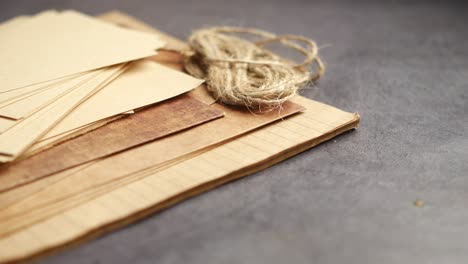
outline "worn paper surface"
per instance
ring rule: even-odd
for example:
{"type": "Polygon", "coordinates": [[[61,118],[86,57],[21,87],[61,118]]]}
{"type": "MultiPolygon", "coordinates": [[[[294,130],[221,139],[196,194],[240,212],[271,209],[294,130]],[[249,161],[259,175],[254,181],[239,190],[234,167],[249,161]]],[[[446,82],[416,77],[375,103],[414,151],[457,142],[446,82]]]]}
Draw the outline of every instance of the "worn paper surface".
{"type": "Polygon", "coordinates": [[[0,55],[5,63],[0,64],[0,92],[4,92],[82,72],[150,56],[156,54],[155,50],[163,46],[163,42],[153,35],[121,28],[73,11],[59,12],[47,12],[18,23],[4,25],[0,31],[0,55]]]}

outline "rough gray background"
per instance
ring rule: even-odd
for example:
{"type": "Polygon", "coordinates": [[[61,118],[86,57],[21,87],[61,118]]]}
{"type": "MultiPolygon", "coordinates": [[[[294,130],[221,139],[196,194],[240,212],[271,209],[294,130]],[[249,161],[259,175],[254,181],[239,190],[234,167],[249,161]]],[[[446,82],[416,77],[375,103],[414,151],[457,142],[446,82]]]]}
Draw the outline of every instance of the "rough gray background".
{"type": "Polygon", "coordinates": [[[358,111],[362,117],[361,128],[299,155],[271,168],[189,200],[126,228],[44,260],[43,263],[233,263],[357,263],[468,263],[468,6],[461,1],[418,2],[404,1],[280,1],[160,1],[23,1],[0,1],[0,20],[18,15],[33,13],[49,8],[74,8],[90,14],[96,14],[113,9],[123,10],[163,30],[183,38],[193,29],[201,26],[226,24],[257,27],[280,33],[299,34],[314,38],[323,46],[322,53],[328,67],[326,75],[318,87],[306,91],[304,95],[349,111],[358,111]],[[415,207],[412,202],[418,198],[427,202],[424,208],[415,207]]]}

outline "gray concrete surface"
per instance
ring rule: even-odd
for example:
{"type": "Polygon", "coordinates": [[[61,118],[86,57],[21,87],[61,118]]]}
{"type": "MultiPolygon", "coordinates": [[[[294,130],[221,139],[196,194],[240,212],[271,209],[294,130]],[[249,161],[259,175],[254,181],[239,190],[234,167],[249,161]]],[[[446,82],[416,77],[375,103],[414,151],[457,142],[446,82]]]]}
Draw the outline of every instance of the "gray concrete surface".
{"type": "Polygon", "coordinates": [[[201,263],[345,263],[349,264],[376,263],[468,263],[468,6],[462,1],[308,1],[304,0],[274,1],[98,1],[17,1],[0,1],[0,20],[18,15],[33,13],[49,8],[74,8],[90,14],[96,14],[113,9],[123,10],[161,29],[183,38],[194,28],[210,25],[233,25],[257,27],[280,33],[299,34],[314,38],[324,47],[321,51],[329,68],[319,86],[303,92],[306,96],[351,111],[358,111],[362,117],[361,128],[292,158],[280,164],[187,201],[114,233],[46,259],[41,263],[201,263]],[[427,205],[420,209],[413,205],[415,199],[423,199],[427,205]]]}

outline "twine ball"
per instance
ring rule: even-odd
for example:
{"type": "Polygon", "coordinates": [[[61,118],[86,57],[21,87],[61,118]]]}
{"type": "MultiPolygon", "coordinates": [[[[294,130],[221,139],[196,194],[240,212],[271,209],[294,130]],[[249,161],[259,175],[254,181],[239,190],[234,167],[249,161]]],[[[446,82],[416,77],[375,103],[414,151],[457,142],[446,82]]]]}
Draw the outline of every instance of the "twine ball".
{"type": "Polygon", "coordinates": [[[214,27],[195,31],[189,38],[190,51],[186,53],[185,69],[190,74],[198,78],[205,79],[207,83],[207,88],[219,102],[231,105],[244,106],[250,109],[265,110],[277,108],[284,102],[294,96],[311,81],[319,79],[324,72],[324,66],[318,55],[318,48],[315,42],[305,37],[290,35],[277,36],[271,33],[251,28],[225,27],[214,27]],[[265,44],[278,43],[284,46],[295,50],[304,55],[305,59],[302,63],[296,64],[265,48],[265,44]],[[252,41],[240,37],[240,34],[250,34],[261,39],[252,41]],[[298,44],[303,43],[305,47],[298,44]]]}

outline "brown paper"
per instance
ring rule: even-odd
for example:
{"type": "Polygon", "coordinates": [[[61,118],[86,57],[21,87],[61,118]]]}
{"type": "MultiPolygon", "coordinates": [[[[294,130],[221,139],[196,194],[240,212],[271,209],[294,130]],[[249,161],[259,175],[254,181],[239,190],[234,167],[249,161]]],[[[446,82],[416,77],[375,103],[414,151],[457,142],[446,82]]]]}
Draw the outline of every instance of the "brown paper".
{"type": "Polygon", "coordinates": [[[72,139],[91,131],[101,127],[111,122],[129,115],[134,113],[134,111],[129,111],[122,114],[117,115],[101,120],[95,122],[79,128],[74,129],[46,139],[42,139],[33,144],[18,160],[25,159],[35,154],[50,148],[68,140],[72,139]]]}
{"type": "MultiPolygon", "coordinates": [[[[254,115],[244,109],[235,109],[216,104],[212,107],[225,113],[225,117],[208,123],[133,149],[128,150],[98,161],[77,173],[69,176],[49,188],[37,193],[15,206],[0,213],[0,224],[2,228],[0,236],[28,225],[51,214],[59,212],[63,207],[54,207],[55,203],[59,203],[78,195],[82,198],[86,198],[87,192],[93,194],[93,189],[135,173],[160,167],[176,160],[182,160],[197,152],[206,150],[215,145],[279,119],[283,118],[304,109],[296,104],[287,102],[283,106],[283,110],[270,112],[259,115],[254,115]],[[28,212],[27,218],[20,212],[28,212]]],[[[3,172],[0,181],[2,187],[37,177],[43,169],[53,168],[59,157],[44,157],[43,161],[36,159],[31,158],[37,166],[19,167],[11,167],[9,171],[3,172]],[[43,163],[48,161],[48,166],[44,168],[43,163]],[[29,176],[22,174],[29,171],[29,176]]],[[[56,150],[58,155],[67,156],[67,151],[56,150]]],[[[142,126],[143,122],[136,122],[134,126],[142,126]]],[[[72,145],[69,149],[78,148],[72,145]]],[[[49,150],[54,152],[53,151],[61,146],[49,150]]],[[[73,204],[67,203],[67,207],[73,204]]]]}

